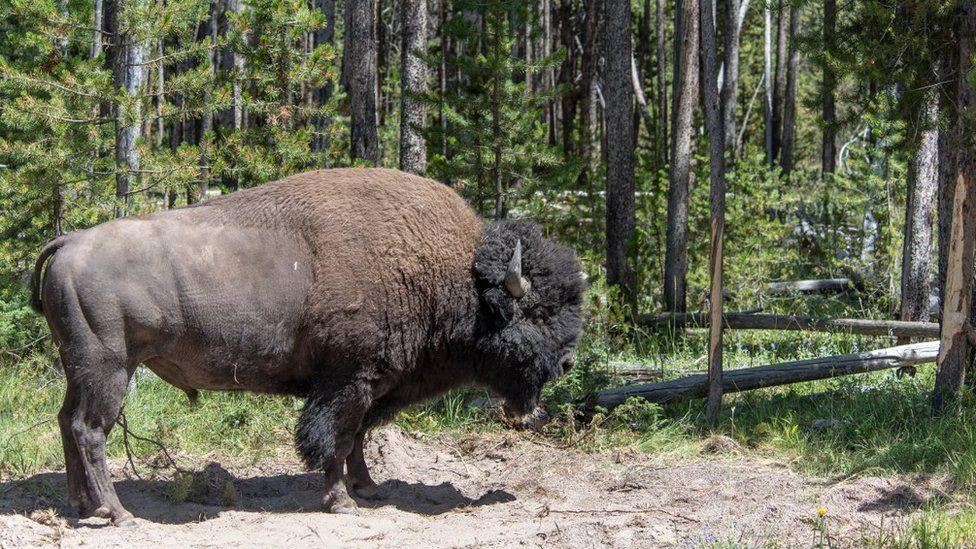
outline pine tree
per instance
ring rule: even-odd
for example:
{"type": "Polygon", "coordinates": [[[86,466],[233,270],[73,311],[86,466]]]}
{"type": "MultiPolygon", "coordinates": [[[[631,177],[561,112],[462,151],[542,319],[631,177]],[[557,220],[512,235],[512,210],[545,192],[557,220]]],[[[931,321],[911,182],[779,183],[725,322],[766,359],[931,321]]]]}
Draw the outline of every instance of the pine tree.
{"type": "MultiPolygon", "coordinates": [[[[526,84],[532,75],[558,64],[563,56],[562,50],[529,65],[513,51],[518,35],[511,20],[524,21],[529,15],[528,8],[532,3],[527,0],[459,0],[451,5],[454,15],[443,30],[449,39],[464,45],[469,54],[455,58],[459,77],[458,87],[428,94],[429,103],[443,105],[446,127],[432,127],[425,132],[434,151],[445,151],[431,154],[428,172],[432,177],[454,184],[483,213],[491,212],[496,219],[506,217],[510,193],[531,189],[559,164],[555,151],[548,145],[547,130],[542,122],[544,105],[560,91],[557,87],[545,93],[526,91],[526,84]],[[528,78],[515,79],[522,73],[528,78]]],[[[428,56],[428,62],[437,67],[444,53],[428,56]]]]}

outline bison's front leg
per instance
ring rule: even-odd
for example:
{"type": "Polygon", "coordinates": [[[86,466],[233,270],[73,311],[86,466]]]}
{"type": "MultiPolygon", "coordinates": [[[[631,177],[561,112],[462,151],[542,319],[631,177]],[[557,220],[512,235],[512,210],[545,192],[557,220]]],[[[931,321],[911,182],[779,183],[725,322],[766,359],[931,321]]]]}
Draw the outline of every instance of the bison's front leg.
{"type": "Polygon", "coordinates": [[[319,469],[325,472],[325,493],[323,501],[326,510],[333,513],[358,514],[358,506],[348,493],[343,476],[343,464],[353,449],[356,435],[359,431],[369,404],[369,387],[362,383],[355,382],[339,387],[320,384],[313,388],[307,399],[296,430],[297,449],[309,469],[319,469]]]}

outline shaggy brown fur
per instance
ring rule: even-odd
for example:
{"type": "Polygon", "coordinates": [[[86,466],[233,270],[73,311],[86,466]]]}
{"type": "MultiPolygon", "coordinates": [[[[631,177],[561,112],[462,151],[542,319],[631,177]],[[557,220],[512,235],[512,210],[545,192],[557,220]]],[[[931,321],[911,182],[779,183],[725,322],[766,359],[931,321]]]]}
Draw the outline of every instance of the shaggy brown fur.
{"type": "Polygon", "coordinates": [[[33,304],[45,314],[60,349],[69,385],[60,416],[71,500],[82,510],[123,522],[132,517],[118,502],[104,463],[104,441],[116,418],[129,377],[140,362],[192,396],[198,389],[258,391],[306,396],[306,405],[296,431],[296,444],[307,465],[327,472],[326,508],[337,513],[357,511],[343,481],[343,462],[347,462],[350,486],[366,496],[375,489],[362,457],[363,433],[405,406],[469,382],[485,386],[503,396],[511,409],[524,414],[536,405],[542,385],[566,369],[579,334],[581,281],[578,263],[570,251],[543,238],[538,227],[526,221],[485,225],[454,191],[436,182],[389,169],[342,169],[303,173],[189,208],[116,220],[54,240],[41,252],[33,278],[33,304]],[[505,270],[517,241],[523,244],[523,272],[532,290],[517,300],[504,287],[505,270]]]}

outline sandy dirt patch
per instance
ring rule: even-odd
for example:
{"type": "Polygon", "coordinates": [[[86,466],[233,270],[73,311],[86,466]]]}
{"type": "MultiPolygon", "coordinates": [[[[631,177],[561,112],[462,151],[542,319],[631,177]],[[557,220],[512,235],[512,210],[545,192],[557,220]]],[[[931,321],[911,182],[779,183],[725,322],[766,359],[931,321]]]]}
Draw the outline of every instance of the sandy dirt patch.
{"type": "Polygon", "coordinates": [[[175,480],[138,481],[121,477],[115,483],[123,504],[138,517],[138,527],[114,528],[101,519],[77,520],[67,507],[64,473],[50,472],[0,483],[0,547],[279,547],[694,547],[717,539],[757,545],[772,541],[782,546],[809,546],[814,536],[813,520],[817,506],[827,508],[832,536],[843,546],[855,546],[863,537],[876,538],[882,526],[888,530],[913,518],[931,497],[946,498],[935,480],[918,477],[861,478],[833,481],[800,476],[779,463],[725,453],[705,453],[698,459],[676,461],[634,451],[591,453],[555,447],[512,434],[465,437],[416,437],[390,427],[373,434],[367,457],[383,498],[377,502],[361,501],[361,516],[335,516],[318,511],[323,488],[322,475],[303,472],[296,459],[228,471],[215,462],[205,466],[185,501],[174,500],[175,480]]]}

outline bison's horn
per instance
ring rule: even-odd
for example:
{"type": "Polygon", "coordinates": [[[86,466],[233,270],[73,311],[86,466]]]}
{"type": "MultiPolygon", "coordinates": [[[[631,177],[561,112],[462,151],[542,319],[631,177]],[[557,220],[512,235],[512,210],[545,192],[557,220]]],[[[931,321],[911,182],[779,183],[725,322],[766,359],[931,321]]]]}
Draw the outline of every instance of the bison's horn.
{"type": "Polygon", "coordinates": [[[516,299],[522,298],[528,291],[530,287],[530,283],[522,275],[521,242],[518,240],[514,252],[509,264],[505,277],[505,285],[510,294],[516,299]]]}

